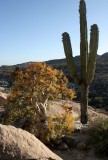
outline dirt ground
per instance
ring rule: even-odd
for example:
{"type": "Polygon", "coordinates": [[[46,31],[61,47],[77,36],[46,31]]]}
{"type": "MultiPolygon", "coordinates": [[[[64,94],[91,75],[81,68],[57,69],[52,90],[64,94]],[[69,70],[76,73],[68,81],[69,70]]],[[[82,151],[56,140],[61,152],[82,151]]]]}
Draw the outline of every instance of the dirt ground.
{"type": "Polygon", "coordinates": [[[79,151],[75,149],[73,149],[73,150],[61,152],[62,151],[52,151],[64,160],[108,160],[108,157],[101,158],[97,157],[95,156],[97,155],[95,155],[93,150],[85,151],[79,151]]]}

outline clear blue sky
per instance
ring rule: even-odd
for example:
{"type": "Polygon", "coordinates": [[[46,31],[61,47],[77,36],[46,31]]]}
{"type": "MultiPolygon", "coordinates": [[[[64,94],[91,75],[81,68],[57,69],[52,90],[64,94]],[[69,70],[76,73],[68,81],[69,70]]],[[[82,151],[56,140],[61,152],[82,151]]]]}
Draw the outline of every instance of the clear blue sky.
{"type": "MultiPolygon", "coordinates": [[[[43,61],[53,59],[57,59],[64,58],[64,52],[61,39],[61,34],[66,31],[70,34],[71,39],[73,48],[74,56],[79,55],[79,11],[78,13],[79,6],[79,0],[0,0],[0,65],[11,65],[25,62],[30,61],[43,61]]],[[[87,10],[88,27],[88,31],[90,30],[90,26],[94,23],[98,23],[99,28],[100,37],[98,55],[108,51],[108,0],[86,0],[87,10]]]]}

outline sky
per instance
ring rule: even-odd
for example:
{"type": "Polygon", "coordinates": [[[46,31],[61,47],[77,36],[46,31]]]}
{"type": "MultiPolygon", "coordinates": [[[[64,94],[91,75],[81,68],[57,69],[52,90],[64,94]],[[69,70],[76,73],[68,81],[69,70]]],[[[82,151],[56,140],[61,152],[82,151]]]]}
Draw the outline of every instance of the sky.
{"type": "MultiPolygon", "coordinates": [[[[75,56],[80,54],[80,37],[79,28],[80,30],[79,21],[79,0],[0,0],[0,65],[12,65],[26,62],[31,61],[44,61],[54,59],[58,59],[65,58],[62,41],[62,36],[61,36],[63,32],[67,32],[70,34],[72,45],[73,51],[73,55],[75,56]]],[[[94,23],[98,25],[99,29],[99,45],[98,54],[100,55],[108,51],[108,0],[85,0],[86,2],[87,11],[88,33],[88,40],[89,38],[90,30],[90,26],[94,23]]]]}

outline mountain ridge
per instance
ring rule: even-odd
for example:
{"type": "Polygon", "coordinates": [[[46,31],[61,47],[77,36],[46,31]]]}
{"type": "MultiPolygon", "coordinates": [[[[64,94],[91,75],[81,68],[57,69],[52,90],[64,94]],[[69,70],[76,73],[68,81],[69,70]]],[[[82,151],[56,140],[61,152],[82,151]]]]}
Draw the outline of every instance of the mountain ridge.
{"type": "MultiPolygon", "coordinates": [[[[13,65],[1,65],[0,68],[5,67],[11,67],[24,66],[30,63],[35,63],[35,61],[27,61],[29,62],[25,62],[13,65]]],[[[45,61],[42,61],[49,64],[50,64],[50,63],[58,61],[59,62],[63,62],[61,63],[65,62],[66,64],[66,58],[61,58],[63,59],[53,59],[45,61]]],[[[108,61],[108,52],[105,52],[105,53],[101,55],[97,55],[97,59],[98,59],[102,58],[103,60],[108,61]]],[[[78,59],[79,61],[80,55],[76,55],[78,56],[74,56],[74,58],[77,62],[78,59]]],[[[37,61],[36,60],[36,62],[37,62],[37,61]]]]}
{"type": "MultiPolygon", "coordinates": [[[[108,90],[108,52],[105,53],[101,55],[97,55],[96,71],[95,74],[92,84],[90,86],[90,94],[89,98],[93,104],[94,105],[98,107],[103,107],[107,109],[108,109],[108,90]]],[[[71,77],[69,72],[67,68],[66,59],[64,58],[62,59],[57,59],[46,61],[44,62],[47,64],[53,66],[53,68],[60,70],[62,70],[69,80],[69,81],[72,85],[73,88],[74,86],[76,93],[77,91],[77,95],[79,95],[78,90],[78,86],[75,86],[73,79],[71,77]]],[[[11,66],[2,65],[0,68],[0,81],[11,81],[11,77],[10,75],[13,70],[17,67],[21,67],[19,68],[24,69],[26,68],[28,64],[33,63],[35,62],[25,62],[27,63],[18,64],[11,66]]],[[[75,56],[74,58],[76,66],[80,77],[80,56],[75,56]]]]}

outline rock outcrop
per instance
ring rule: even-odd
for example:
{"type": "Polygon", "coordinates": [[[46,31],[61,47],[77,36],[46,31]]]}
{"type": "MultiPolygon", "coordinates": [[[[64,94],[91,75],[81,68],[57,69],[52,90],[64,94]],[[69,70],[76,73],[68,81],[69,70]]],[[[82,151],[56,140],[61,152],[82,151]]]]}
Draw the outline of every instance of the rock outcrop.
{"type": "MultiPolygon", "coordinates": [[[[7,103],[7,100],[8,94],[1,92],[0,93],[0,119],[1,117],[1,116],[4,111],[4,107],[7,103]]],[[[1,118],[0,121],[1,123],[1,118]]]]}
{"type": "Polygon", "coordinates": [[[7,100],[8,94],[1,92],[0,93],[0,107],[4,107],[4,106],[7,102],[7,100]]]}
{"type": "Polygon", "coordinates": [[[9,126],[0,124],[0,160],[19,160],[31,159],[40,160],[63,160],[55,154],[50,150],[41,142],[33,135],[28,132],[23,130],[19,128],[16,128],[12,126],[8,125],[9,126]]]}

